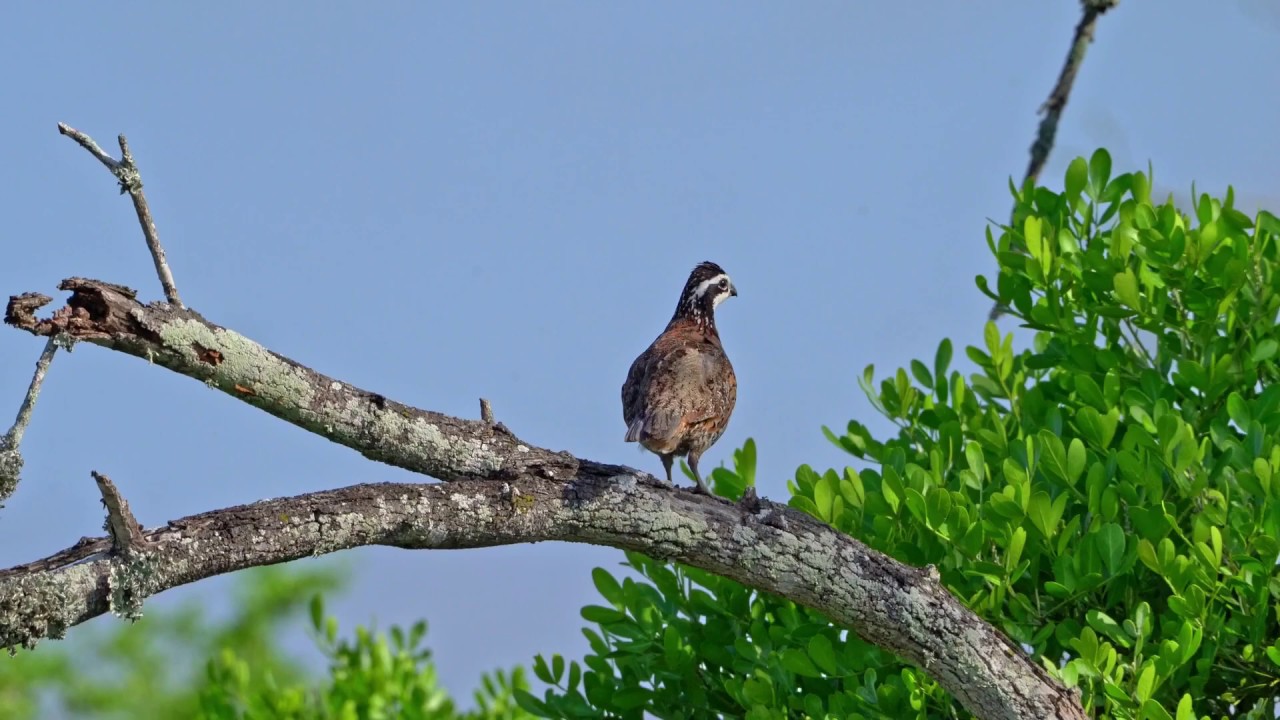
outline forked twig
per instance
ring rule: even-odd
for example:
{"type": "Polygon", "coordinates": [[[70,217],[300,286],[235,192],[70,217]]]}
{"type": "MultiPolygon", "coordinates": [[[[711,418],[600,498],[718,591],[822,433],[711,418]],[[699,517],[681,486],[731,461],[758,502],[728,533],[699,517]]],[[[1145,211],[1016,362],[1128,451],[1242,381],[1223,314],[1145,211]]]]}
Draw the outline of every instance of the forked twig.
{"type": "Polygon", "coordinates": [[[60,133],[73,139],[103,164],[118,180],[122,194],[127,193],[131,198],[159,279],[168,302],[179,307],[183,307],[174,279],[158,237],[158,233],[143,190],[143,183],[126,138],[123,134],[117,136],[123,159],[118,161],[110,156],[88,135],[63,123],[58,123],[60,133]]]}

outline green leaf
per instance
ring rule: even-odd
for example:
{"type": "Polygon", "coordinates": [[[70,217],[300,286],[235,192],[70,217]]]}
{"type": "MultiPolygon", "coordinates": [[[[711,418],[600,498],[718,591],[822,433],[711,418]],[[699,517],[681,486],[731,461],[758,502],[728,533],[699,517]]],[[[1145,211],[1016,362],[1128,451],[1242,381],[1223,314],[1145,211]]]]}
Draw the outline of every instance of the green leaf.
{"type": "Polygon", "coordinates": [[[1079,197],[1086,185],[1089,169],[1086,160],[1082,157],[1077,157],[1070,162],[1066,172],[1064,185],[1065,193],[1069,200],[1073,200],[1079,197]]]}
{"type": "Polygon", "coordinates": [[[934,375],[937,380],[939,385],[943,385],[953,356],[953,347],[950,338],[943,338],[936,352],[934,366],[934,375]]]}
{"type": "Polygon", "coordinates": [[[819,634],[811,638],[808,644],[808,653],[814,664],[828,675],[837,675],[837,665],[836,658],[831,641],[824,635],[819,634]]]}
{"type": "Polygon", "coordinates": [[[746,487],[754,486],[757,466],[757,447],[753,438],[748,437],[744,443],[741,451],[734,451],[736,473],[744,480],[746,487]]]}
{"type": "Polygon", "coordinates": [[[1061,439],[1050,430],[1042,430],[1036,435],[1042,450],[1042,467],[1056,477],[1063,480],[1067,480],[1068,474],[1066,452],[1061,439]]]}
{"type": "Polygon", "coordinates": [[[1267,338],[1260,342],[1255,348],[1251,357],[1253,363],[1256,364],[1269,360],[1275,356],[1280,348],[1280,344],[1275,339],[1267,338]]]}
{"type": "Polygon", "coordinates": [[[1104,148],[1100,148],[1092,154],[1089,163],[1089,187],[1092,196],[1099,199],[1110,177],[1111,167],[1111,159],[1109,154],[1104,148]]]}
{"type": "Polygon", "coordinates": [[[1011,574],[1021,558],[1021,555],[1027,539],[1027,534],[1024,528],[1019,527],[1014,530],[1006,551],[1005,567],[1011,574]]]}
{"type": "Polygon", "coordinates": [[[646,688],[637,686],[632,686],[621,689],[612,696],[613,705],[623,710],[632,710],[643,706],[648,703],[653,692],[646,688]]]}
{"type": "Polygon", "coordinates": [[[324,618],[324,606],[322,597],[316,593],[311,599],[309,605],[310,617],[313,629],[318,632],[322,630],[324,618]]]}
{"type": "Polygon", "coordinates": [[[1024,222],[1024,236],[1029,254],[1040,263],[1042,267],[1046,267],[1051,259],[1049,252],[1049,244],[1043,235],[1042,219],[1035,216],[1028,216],[1024,222]]]}
{"type": "Polygon", "coordinates": [[[1227,408],[1230,418],[1242,429],[1247,428],[1252,418],[1247,404],[1238,392],[1233,392],[1228,396],[1227,403],[1227,408]]]}
{"type": "Polygon", "coordinates": [[[913,359],[910,364],[912,374],[920,385],[928,389],[934,388],[933,379],[928,369],[923,362],[913,359]]]}
{"type": "Polygon", "coordinates": [[[1280,666],[1280,648],[1274,644],[1266,647],[1266,654],[1275,666],[1280,666]]]}
{"type": "Polygon", "coordinates": [[[1075,485],[1086,466],[1087,456],[1084,445],[1080,438],[1073,438],[1068,448],[1067,455],[1067,480],[1069,484],[1075,485]]]}
{"type": "Polygon", "coordinates": [[[1086,621],[1090,627],[1126,648],[1132,645],[1131,639],[1121,626],[1114,619],[1104,612],[1097,610],[1091,610],[1086,613],[1086,621]]]}
{"type": "Polygon", "coordinates": [[[1076,412],[1075,419],[1078,430],[1085,440],[1100,450],[1106,450],[1114,437],[1115,431],[1119,421],[1119,413],[1116,408],[1112,408],[1107,415],[1101,415],[1094,407],[1083,407],[1076,412]]]}
{"type": "Polygon", "coordinates": [[[1142,713],[1143,720],[1173,720],[1173,717],[1156,701],[1152,699],[1147,699],[1142,704],[1142,713]]]}
{"type": "Polygon", "coordinates": [[[966,444],[965,451],[966,462],[975,475],[979,483],[983,482],[985,475],[985,462],[983,452],[981,447],[977,442],[971,441],[966,444]]]}
{"type": "Polygon", "coordinates": [[[1115,275],[1113,281],[1114,290],[1118,299],[1126,305],[1135,310],[1142,310],[1141,298],[1138,287],[1138,280],[1131,269],[1127,269],[1115,275]]]}
{"type": "Polygon", "coordinates": [[[583,607],[580,612],[583,619],[589,622],[599,624],[601,626],[626,622],[627,618],[626,614],[618,610],[595,605],[589,605],[583,607]]]}
{"type": "Polygon", "coordinates": [[[1124,556],[1126,543],[1125,534],[1122,528],[1117,523],[1105,523],[1098,531],[1095,536],[1096,546],[1108,572],[1114,575],[1120,569],[1124,556]]]}
{"type": "Polygon", "coordinates": [[[1027,514],[1031,521],[1046,539],[1052,539],[1057,531],[1057,527],[1065,510],[1067,497],[1065,493],[1052,500],[1046,491],[1037,491],[1032,497],[1028,507],[1027,514]]]}
{"type": "Polygon", "coordinates": [[[783,652],[781,659],[783,667],[789,671],[798,675],[809,677],[820,677],[821,673],[810,659],[806,653],[796,648],[789,648],[783,652]]]}
{"type": "Polygon", "coordinates": [[[1136,695],[1139,702],[1144,703],[1150,699],[1154,690],[1155,678],[1155,667],[1153,663],[1148,662],[1139,674],[1136,689],[1136,695]]]}
{"type": "Polygon", "coordinates": [[[1079,374],[1074,378],[1074,384],[1077,396],[1082,402],[1092,406],[1101,412],[1107,412],[1109,405],[1103,395],[1102,390],[1094,380],[1087,375],[1079,374]]]}
{"type": "Polygon", "coordinates": [[[771,707],[775,704],[774,691],[772,683],[767,677],[752,677],[747,679],[743,685],[743,695],[750,702],[760,706],[771,707]]]}
{"type": "Polygon", "coordinates": [[[554,684],[554,679],[551,671],[545,659],[541,654],[534,657],[534,665],[533,669],[536,677],[543,682],[549,684],[554,684]]]}
{"type": "Polygon", "coordinates": [[[833,521],[833,510],[834,502],[839,493],[839,489],[836,482],[833,482],[831,478],[824,476],[818,480],[813,489],[813,498],[819,518],[829,523],[833,521]]]}
{"type": "Polygon", "coordinates": [[[621,587],[616,579],[604,568],[597,567],[592,570],[592,575],[593,581],[597,590],[604,599],[618,607],[622,607],[622,592],[621,587]]]}
{"type": "Polygon", "coordinates": [[[1184,693],[1179,702],[1177,708],[1176,720],[1197,720],[1194,711],[1192,698],[1189,693],[1184,693]]]}
{"type": "Polygon", "coordinates": [[[518,706],[525,711],[541,717],[554,717],[556,714],[541,700],[537,698],[524,689],[517,688],[513,690],[513,696],[518,706]]]}

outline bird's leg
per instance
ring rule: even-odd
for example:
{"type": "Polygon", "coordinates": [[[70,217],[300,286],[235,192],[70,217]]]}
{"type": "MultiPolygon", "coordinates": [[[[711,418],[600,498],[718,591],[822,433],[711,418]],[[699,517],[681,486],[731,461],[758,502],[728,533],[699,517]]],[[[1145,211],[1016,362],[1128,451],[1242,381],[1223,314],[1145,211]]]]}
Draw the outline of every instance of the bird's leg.
{"type": "Polygon", "coordinates": [[[697,484],[696,491],[700,492],[709,496],[713,495],[709,487],[701,477],[697,467],[699,457],[699,453],[690,453],[688,456],[688,464],[695,477],[695,480],[697,484]]]}
{"type": "Polygon", "coordinates": [[[667,485],[669,486],[673,486],[672,475],[672,468],[674,456],[670,454],[662,454],[660,457],[665,470],[667,485]]]}

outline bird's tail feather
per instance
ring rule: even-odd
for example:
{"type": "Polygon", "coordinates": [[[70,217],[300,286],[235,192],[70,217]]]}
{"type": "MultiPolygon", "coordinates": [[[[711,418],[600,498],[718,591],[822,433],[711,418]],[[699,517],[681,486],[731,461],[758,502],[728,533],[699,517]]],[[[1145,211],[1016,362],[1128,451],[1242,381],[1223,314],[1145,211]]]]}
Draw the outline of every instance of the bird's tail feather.
{"type": "Polygon", "coordinates": [[[645,425],[645,419],[642,417],[634,420],[628,427],[624,442],[639,442],[645,425]]]}

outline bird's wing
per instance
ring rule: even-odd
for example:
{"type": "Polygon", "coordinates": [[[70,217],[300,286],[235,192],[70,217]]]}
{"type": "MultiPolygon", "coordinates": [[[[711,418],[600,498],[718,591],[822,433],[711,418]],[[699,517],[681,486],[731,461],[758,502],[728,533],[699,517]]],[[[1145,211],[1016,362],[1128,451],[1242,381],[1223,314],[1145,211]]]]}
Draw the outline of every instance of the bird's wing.
{"type": "Polygon", "coordinates": [[[720,350],[701,339],[679,342],[657,354],[657,360],[651,365],[644,388],[644,404],[646,411],[643,429],[645,434],[656,439],[675,439],[690,426],[721,416],[726,403],[732,408],[736,391],[731,369],[726,373],[728,361],[720,350]]]}
{"type": "Polygon", "coordinates": [[[621,390],[624,422],[627,426],[626,442],[639,442],[645,419],[644,404],[646,382],[652,353],[652,346],[633,361],[621,390]]]}

